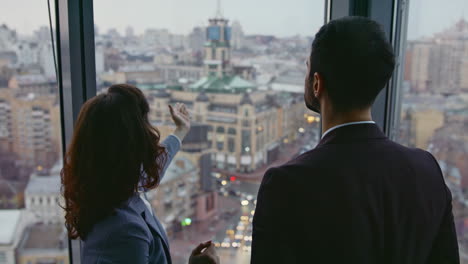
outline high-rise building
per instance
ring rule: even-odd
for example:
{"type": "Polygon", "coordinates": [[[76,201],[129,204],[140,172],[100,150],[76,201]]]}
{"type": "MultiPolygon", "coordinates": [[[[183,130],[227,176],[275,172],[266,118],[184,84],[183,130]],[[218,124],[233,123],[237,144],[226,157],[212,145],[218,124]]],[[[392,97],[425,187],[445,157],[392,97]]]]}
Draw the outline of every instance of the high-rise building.
{"type": "Polygon", "coordinates": [[[230,41],[231,39],[231,28],[229,25],[229,20],[223,18],[220,9],[218,1],[218,10],[216,16],[208,20],[209,24],[206,30],[206,35],[207,41],[205,44],[205,58],[204,62],[207,75],[221,77],[230,73],[231,69],[230,61],[231,57],[230,41]]]}
{"type": "Polygon", "coordinates": [[[166,29],[147,29],[144,34],[143,39],[145,44],[150,47],[169,47],[171,42],[170,32],[166,29]]]}
{"type": "Polygon", "coordinates": [[[56,76],[56,71],[54,61],[53,51],[52,46],[50,42],[46,42],[40,47],[39,54],[39,62],[42,69],[42,71],[45,76],[55,78],[56,76]]]}
{"type": "Polygon", "coordinates": [[[104,48],[101,46],[96,46],[95,53],[95,60],[96,74],[98,75],[102,74],[105,70],[105,63],[104,48]]]}
{"type": "Polygon", "coordinates": [[[190,48],[194,51],[202,51],[203,49],[206,37],[205,29],[202,27],[194,27],[192,31],[189,36],[189,42],[190,48]]]}
{"type": "Polygon", "coordinates": [[[407,65],[410,67],[406,73],[406,78],[410,80],[411,90],[414,92],[429,92],[447,94],[455,94],[464,91],[468,91],[468,21],[462,19],[448,29],[429,38],[423,40],[413,41],[409,43],[408,50],[407,65]]]}
{"type": "Polygon", "coordinates": [[[234,49],[241,49],[244,45],[244,33],[241,25],[239,21],[234,21],[232,25],[232,39],[231,44],[234,49]]]}
{"type": "Polygon", "coordinates": [[[24,66],[35,65],[39,64],[39,52],[40,48],[37,42],[33,41],[23,41],[19,43],[15,46],[15,51],[18,57],[18,64],[24,67],[24,66]]]}
{"type": "Polygon", "coordinates": [[[236,75],[231,64],[231,48],[230,41],[231,29],[228,24],[228,20],[222,17],[219,5],[218,10],[214,18],[209,19],[209,25],[206,30],[207,40],[205,44],[205,75],[193,84],[175,89],[164,89],[149,91],[152,112],[150,114],[151,121],[159,127],[171,124],[171,119],[167,112],[167,105],[179,102],[184,103],[191,109],[195,123],[207,125],[207,150],[214,152],[211,156],[211,163],[216,167],[222,170],[245,172],[250,172],[278,160],[280,145],[292,143],[299,137],[301,129],[305,124],[304,116],[303,97],[299,94],[258,90],[256,84],[243,78],[253,74],[245,74],[245,71],[239,71],[243,77],[236,75]]]}
{"type": "Polygon", "coordinates": [[[0,141],[2,143],[1,147],[18,155],[21,159],[22,165],[38,168],[39,170],[49,168],[54,164],[59,156],[61,146],[60,137],[60,128],[59,107],[56,95],[35,93],[23,93],[21,86],[13,86],[12,88],[0,88],[0,99],[2,110],[6,115],[5,120],[10,122],[3,126],[0,141]]]}
{"type": "Polygon", "coordinates": [[[125,37],[129,39],[131,39],[135,37],[135,35],[133,27],[129,26],[128,26],[125,31],[125,37]]]}
{"type": "Polygon", "coordinates": [[[0,26],[0,51],[10,51],[16,42],[18,37],[16,31],[10,29],[7,25],[3,24],[1,25],[0,26]]]}
{"type": "Polygon", "coordinates": [[[170,37],[170,46],[173,48],[184,49],[188,47],[188,37],[184,35],[180,34],[171,34],[170,37]]]}
{"type": "Polygon", "coordinates": [[[35,40],[39,42],[40,43],[51,43],[51,41],[50,30],[48,26],[42,26],[34,32],[35,40]]]}
{"type": "Polygon", "coordinates": [[[16,263],[16,250],[22,238],[26,223],[25,223],[23,215],[23,210],[0,210],[0,220],[2,231],[0,234],[0,263],[4,263],[7,264],[12,263],[16,263]]]}

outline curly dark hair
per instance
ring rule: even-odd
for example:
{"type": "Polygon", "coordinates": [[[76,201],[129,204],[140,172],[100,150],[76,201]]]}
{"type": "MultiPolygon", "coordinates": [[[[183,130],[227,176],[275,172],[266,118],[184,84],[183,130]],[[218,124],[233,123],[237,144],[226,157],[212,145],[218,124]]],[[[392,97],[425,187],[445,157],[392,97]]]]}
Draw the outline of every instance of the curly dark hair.
{"type": "Polygon", "coordinates": [[[160,145],[160,132],[148,121],[149,105],[143,93],[136,87],[126,84],[112,85],[105,93],[96,96],[85,103],[80,112],[76,123],[72,140],[65,157],[63,169],[61,173],[62,181],[62,193],[65,199],[64,205],[66,225],[69,237],[74,239],[79,238],[84,239],[96,222],[112,214],[115,208],[122,204],[138,191],[140,186],[149,189],[155,188],[159,184],[160,174],[166,159],[166,152],[164,147],[160,145]],[[144,172],[148,177],[140,177],[144,172]]]}

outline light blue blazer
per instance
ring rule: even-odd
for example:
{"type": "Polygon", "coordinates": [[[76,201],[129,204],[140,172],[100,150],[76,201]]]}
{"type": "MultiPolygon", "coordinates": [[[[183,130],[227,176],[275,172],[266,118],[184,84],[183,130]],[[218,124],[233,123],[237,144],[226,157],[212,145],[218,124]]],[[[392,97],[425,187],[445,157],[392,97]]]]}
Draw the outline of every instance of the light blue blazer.
{"type": "MultiPolygon", "coordinates": [[[[92,230],[82,242],[81,255],[81,263],[86,264],[145,264],[149,263],[154,264],[171,264],[168,238],[162,226],[159,221],[148,208],[138,194],[135,194],[122,206],[116,209],[114,214],[95,224],[92,230]]],[[[162,143],[166,148],[168,155],[164,170],[164,172],[180,148],[180,140],[171,134],[162,143]]]]}

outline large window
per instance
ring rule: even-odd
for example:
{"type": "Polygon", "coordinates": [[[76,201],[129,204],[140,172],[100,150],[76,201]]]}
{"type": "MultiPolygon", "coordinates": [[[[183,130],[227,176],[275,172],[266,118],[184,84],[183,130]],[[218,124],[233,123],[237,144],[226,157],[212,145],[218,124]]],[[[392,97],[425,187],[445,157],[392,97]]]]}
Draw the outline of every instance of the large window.
{"type": "Polygon", "coordinates": [[[468,156],[468,15],[468,2],[464,0],[438,1],[433,0],[411,0],[409,8],[409,16],[403,76],[399,88],[401,95],[401,115],[396,139],[403,144],[428,150],[435,156],[439,163],[453,197],[453,207],[462,263],[468,263],[468,168],[467,164],[468,156]]]}
{"type": "Polygon", "coordinates": [[[195,122],[193,132],[198,135],[189,136],[167,173],[166,178],[157,189],[148,195],[157,215],[169,235],[174,263],[186,263],[192,248],[200,242],[212,239],[219,248],[222,263],[249,263],[251,239],[251,223],[260,181],[267,168],[283,163],[316,144],[319,124],[311,112],[307,112],[303,102],[303,88],[306,69],[304,62],[309,53],[313,36],[324,21],[324,1],[293,0],[288,2],[278,0],[240,1],[221,1],[222,6],[217,6],[217,0],[198,1],[186,0],[141,1],[102,0],[94,2],[96,73],[98,91],[118,82],[134,84],[145,92],[151,103],[151,121],[166,136],[173,129],[166,105],[182,101],[190,108],[195,122]]]}
{"type": "MultiPolygon", "coordinates": [[[[0,11],[0,224],[0,263],[69,263],[68,250],[68,241],[64,226],[63,210],[59,207],[60,197],[60,176],[62,148],[61,141],[60,107],[59,103],[56,70],[54,59],[55,44],[51,36],[55,34],[50,27],[47,1],[24,0],[2,1],[0,11]]],[[[51,24],[55,25],[54,4],[51,0],[51,24]]]]}

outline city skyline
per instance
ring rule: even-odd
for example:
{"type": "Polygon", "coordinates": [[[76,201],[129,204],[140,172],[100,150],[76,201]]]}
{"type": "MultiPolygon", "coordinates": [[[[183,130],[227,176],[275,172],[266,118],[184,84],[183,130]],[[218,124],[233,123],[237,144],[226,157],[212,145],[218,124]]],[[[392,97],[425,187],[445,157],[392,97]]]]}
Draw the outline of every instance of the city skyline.
{"type": "MultiPolygon", "coordinates": [[[[95,23],[102,32],[115,27],[122,34],[128,26],[133,27],[136,34],[140,34],[149,28],[166,28],[173,34],[189,34],[193,27],[206,25],[207,18],[214,16],[216,9],[216,0],[200,0],[195,2],[186,0],[159,0],[155,1],[143,0],[138,0],[130,2],[123,0],[102,0],[94,2],[94,9],[95,23]],[[137,6],[135,12],[129,11],[133,6],[137,6]],[[112,5],[112,12],[107,8],[112,5]]],[[[267,11],[263,16],[258,9],[249,8],[251,4],[248,0],[228,1],[224,0],[222,4],[223,15],[232,22],[236,20],[240,22],[246,34],[255,34],[274,35],[280,37],[294,36],[298,34],[304,36],[313,36],[323,23],[324,7],[324,1],[294,0],[298,3],[285,5],[283,0],[258,0],[255,6],[268,6],[267,11]],[[288,10],[287,14],[283,10],[288,10]]],[[[451,0],[451,4],[435,0],[412,0],[410,4],[410,11],[408,31],[408,39],[414,39],[431,36],[433,33],[442,31],[462,18],[468,19],[468,2],[463,0],[451,0]],[[440,9],[449,10],[443,14],[439,13],[440,9]]],[[[0,24],[4,23],[18,31],[22,35],[29,35],[41,25],[48,26],[48,16],[46,3],[28,0],[17,0],[4,3],[8,12],[2,13],[0,24]],[[24,10],[25,5],[33,7],[24,10]],[[25,16],[17,16],[18,12],[25,16]]]]}

